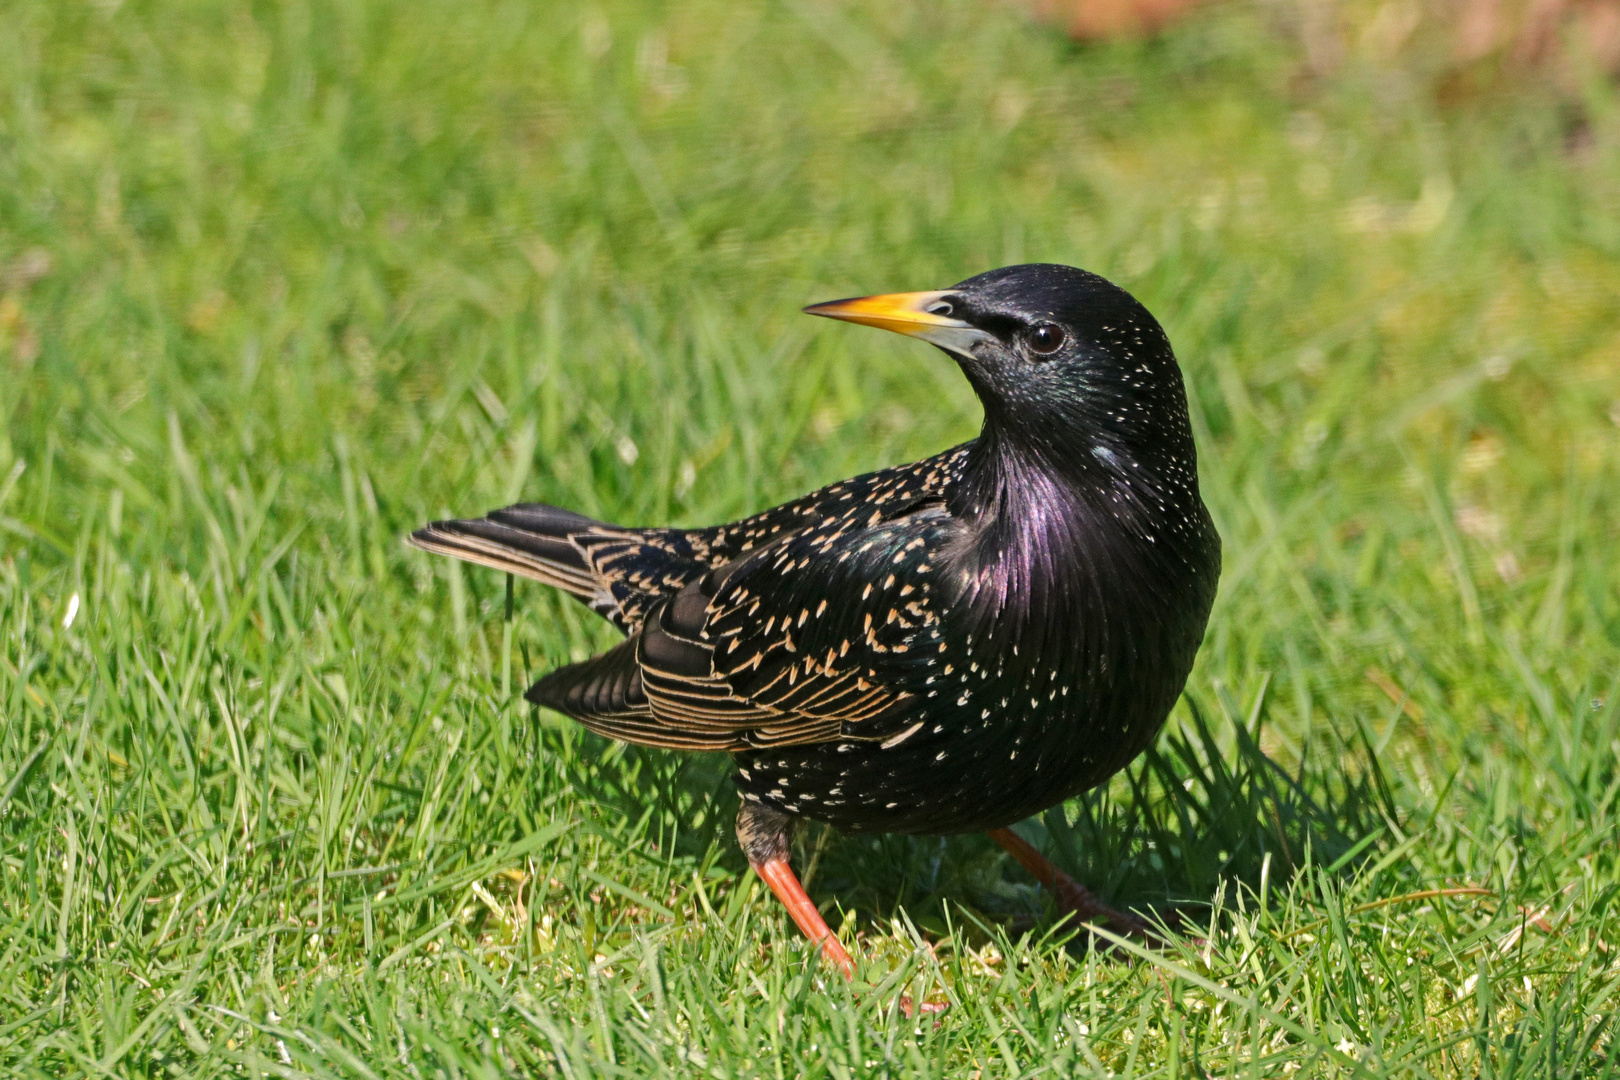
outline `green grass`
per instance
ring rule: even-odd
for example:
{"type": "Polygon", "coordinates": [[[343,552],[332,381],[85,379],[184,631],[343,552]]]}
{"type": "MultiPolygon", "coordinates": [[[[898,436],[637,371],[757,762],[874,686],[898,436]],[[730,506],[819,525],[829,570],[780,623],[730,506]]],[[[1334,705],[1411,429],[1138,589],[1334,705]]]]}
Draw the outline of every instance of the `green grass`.
{"type": "Polygon", "coordinates": [[[1348,60],[1329,77],[1302,68],[1292,7],[1215,5],[1155,44],[1074,49],[999,2],[475,4],[15,1],[0,13],[0,1072],[22,1076],[1323,1076],[1591,1077],[1619,1075],[1613,1016],[1620,1003],[1620,117],[1612,85],[1575,79],[1449,99],[1348,32],[1348,60]],[[973,435],[978,406],[950,363],[911,342],[800,317],[800,304],[860,292],[937,287],[996,265],[1040,258],[1091,267],[1131,288],[1165,323],[1190,379],[1207,498],[1227,544],[1222,590],[1197,670],[1157,749],[1109,787],[1020,829],[1118,903],[1180,906],[1185,936],[1149,954],[1092,949],[1051,924],[1043,895],[985,839],[799,837],[811,892],[869,961],[855,990],[823,972],[733,848],[724,763],[614,747],[520,701],[525,679],[607,643],[611,632],[544,589],[503,579],[406,550],[400,536],[424,519],[536,498],[631,523],[711,523],[973,435]],[[951,1003],[938,1022],[907,1022],[895,1005],[902,988],[951,1003]]]}

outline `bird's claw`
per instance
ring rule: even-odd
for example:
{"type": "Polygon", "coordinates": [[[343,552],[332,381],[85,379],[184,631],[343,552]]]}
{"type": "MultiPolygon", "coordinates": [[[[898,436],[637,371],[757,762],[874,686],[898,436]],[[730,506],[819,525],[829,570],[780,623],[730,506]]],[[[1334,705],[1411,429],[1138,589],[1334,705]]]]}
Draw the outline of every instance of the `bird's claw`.
{"type": "Polygon", "coordinates": [[[948,1010],[949,1002],[924,1001],[919,1005],[908,995],[901,995],[899,1001],[900,1009],[908,1019],[915,1019],[920,1014],[925,1015],[942,1013],[948,1010]]]}

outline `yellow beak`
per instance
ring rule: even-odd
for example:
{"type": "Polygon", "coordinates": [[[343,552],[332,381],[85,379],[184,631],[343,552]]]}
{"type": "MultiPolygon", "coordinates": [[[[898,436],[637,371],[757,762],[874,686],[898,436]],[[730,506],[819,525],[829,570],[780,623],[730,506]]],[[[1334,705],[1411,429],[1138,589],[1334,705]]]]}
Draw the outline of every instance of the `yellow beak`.
{"type": "Polygon", "coordinates": [[[911,336],[919,336],[930,327],[966,328],[969,324],[948,316],[951,308],[944,300],[944,291],[887,294],[841,300],[813,305],[802,309],[807,313],[876,327],[911,336]]]}
{"type": "Polygon", "coordinates": [[[960,355],[971,356],[972,345],[990,338],[985,332],[958,318],[953,317],[947,290],[876,295],[817,304],[802,309],[807,313],[880,328],[925,340],[960,355]]]}

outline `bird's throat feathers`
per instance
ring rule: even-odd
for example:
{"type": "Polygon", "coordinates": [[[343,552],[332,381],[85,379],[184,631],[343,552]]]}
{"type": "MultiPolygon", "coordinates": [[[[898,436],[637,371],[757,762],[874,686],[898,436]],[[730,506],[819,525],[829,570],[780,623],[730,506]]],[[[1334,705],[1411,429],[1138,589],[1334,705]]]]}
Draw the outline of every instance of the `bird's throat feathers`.
{"type": "Polygon", "coordinates": [[[966,525],[953,559],[961,608],[981,640],[1007,642],[1023,664],[1049,665],[1060,656],[1083,667],[1108,666],[1112,646],[1126,642],[1125,625],[1173,608],[1181,598],[1165,592],[1182,574],[1164,572],[1207,560],[1211,543],[1218,546],[1199,497],[1190,439],[1168,459],[1152,460],[1099,442],[1075,440],[1075,446],[1031,448],[987,426],[974,448],[950,509],[966,525]],[[1169,518],[1178,524],[1166,531],[1162,523],[1169,518]]]}

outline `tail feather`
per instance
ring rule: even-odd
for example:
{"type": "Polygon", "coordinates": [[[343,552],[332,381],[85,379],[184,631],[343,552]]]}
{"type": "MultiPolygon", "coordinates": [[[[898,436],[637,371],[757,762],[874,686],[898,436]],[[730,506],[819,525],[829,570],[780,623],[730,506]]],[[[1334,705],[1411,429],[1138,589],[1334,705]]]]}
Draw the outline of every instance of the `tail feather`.
{"type": "Polygon", "coordinates": [[[520,504],[493,511],[484,518],[434,521],[410,534],[407,541],[415,547],[535,580],[571,593],[630,636],[626,642],[593,658],[552,671],[535,683],[525,695],[529,701],[558,710],[603,736],[637,744],[688,750],[727,750],[745,746],[731,726],[708,730],[687,730],[661,722],[653,712],[644,687],[638,655],[643,617],[711,567],[672,547],[663,531],[624,529],[546,504],[520,504]]]}
{"type": "Polygon", "coordinates": [[[532,533],[546,536],[559,537],[595,530],[613,528],[604,523],[569,510],[541,503],[519,503],[494,511],[487,515],[487,519],[532,533]]]}
{"type": "Polygon", "coordinates": [[[605,589],[580,549],[570,539],[571,534],[604,527],[591,519],[543,504],[521,504],[494,512],[484,519],[437,520],[411,533],[408,541],[416,547],[540,581],[589,601],[599,598],[605,589]]]}

